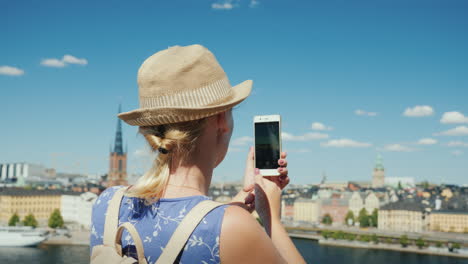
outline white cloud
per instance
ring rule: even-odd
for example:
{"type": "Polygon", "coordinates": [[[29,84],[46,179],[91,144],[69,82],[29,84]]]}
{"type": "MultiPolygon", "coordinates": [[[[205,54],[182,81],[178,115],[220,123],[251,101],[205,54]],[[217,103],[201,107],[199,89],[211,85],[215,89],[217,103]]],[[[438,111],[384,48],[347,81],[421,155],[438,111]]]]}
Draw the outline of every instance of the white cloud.
{"type": "Polygon", "coordinates": [[[455,156],[459,156],[463,154],[464,154],[464,152],[460,150],[455,150],[450,153],[455,156]]]}
{"type": "Polygon", "coordinates": [[[48,67],[53,67],[62,68],[66,66],[66,65],[62,60],[54,59],[56,58],[53,58],[49,59],[44,59],[41,61],[41,65],[48,67]]]}
{"type": "Polygon", "coordinates": [[[466,123],[468,123],[468,117],[464,116],[463,114],[459,112],[454,111],[452,112],[445,112],[442,117],[440,121],[441,123],[446,124],[466,123]]]}
{"type": "Polygon", "coordinates": [[[241,152],[241,148],[233,147],[229,146],[228,148],[228,152],[230,153],[235,152],[241,152]]]}
{"type": "Polygon", "coordinates": [[[417,144],[422,145],[433,145],[437,143],[438,141],[434,139],[430,138],[422,138],[424,139],[420,139],[417,143],[417,144]]]}
{"type": "Polygon", "coordinates": [[[237,138],[232,141],[232,145],[235,146],[240,146],[253,143],[254,139],[252,137],[246,136],[242,136],[244,137],[237,138]]]}
{"type": "Polygon", "coordinates": [[[433,134],[435,135],[439,135],[454,136],[463,136],[468,135],[468,127],[466,126],[458,126],[458,127],[445,131],[438,133],[433,134]]]}
{"type": "Polygon", "coordinates": [[[87,65],[88,63],[87,59],[81,58],[77,58],[71,55],[68,54],[64,55],[62,59],[50,58],[41,60],[41,65],[48,67],[53,67],[62,68],[70,64],[87,65]]]}
{"type": "Polygon", "coordinates": [[[451,141],[447,143],[446,146],[453,147],[468,147],[468,142],[456,141],[451,141]]]}
{"type": "Polygon", "coordinates": [[[382,148],[386,151],[401,152],[410,152],[415,151],[415,149],[399,144],[391,144],[384,146],[384,148],[382,148]]]}
{"type": "Polygon", "coordinates": [[[307,149],[303,148],[301,149],[287,149],[283,150],[284,152],[291,153],[309,153],[310,151],[310,149],[307,149]]]}
{"type": "Polygon", "coordinates": [[[311,129],[314,130],[324,131],[329,130],[333,130],[333,128],[329,126],[327,126],[322,123],[318,122],[314,122],[313,124],[312,122],[311,129]]]}
{"type": "Polygon", "coordinates": [[[286,132],[282,132],[282,139],[285,141],[308,141],[312,140],[325,139],[329,137],[329,135],[327,134],[314,132],[312,133],[307,133],[303,135],[299,135],[297,136],[286,132]]]}
{"type": "Polygon", "coordinates": [[[71,55],[66,54],[62,59],[62,60],[64,63],[73,64],[83,65],[87,65],[87,60],[83,58],[77,58],[71,55]]]}
{"type": "Polygon", "coordinates": [[[18,76],[20,76],[24,74],[24,70],[14,67],[3,65],[5,66],[0,66],[0,75],[18,76]]]}
{"type": "Polygon", "coordinates": [[[369,112],[359,109],[357,111],[356,109],[354,113],[357,115],[362,116],[376,116],[379,114],[376,112],[369,112]]]}
{"type": "Polygon", "coordinates": [[[430,116],[434,114],[434,111],[432,107],[431,106],[423,105],[421,106],[417,105],[419,106],[415,106],[412,108],[406,108],[406,109],[403,114],[404,116],[411,117],[417,117],[430,116]]]}
{"type": "Polygon", "coordinates": [[[250,8],[254,8],[258,6],[260,3],[259,1],[255,0],[251,0],[249,6],[250,8]]]}
{"type": "Polygon", "coordinates": [[[360,142],[349,139],[336,139],[334,140],[330,140],[327,142],[321,143],[321,146],[326,147],[369,147],[373,145],[371,143],[361,142],[360,142]]]}
{"type": "Polygon", "coordinates": [[[218,3],[214,3],[211,5],[212,9],[219,10],[230,10],[237,6],[234,3],[233,5],[233,0],[223,0],[221,1],[216,2],[218,3]]]}

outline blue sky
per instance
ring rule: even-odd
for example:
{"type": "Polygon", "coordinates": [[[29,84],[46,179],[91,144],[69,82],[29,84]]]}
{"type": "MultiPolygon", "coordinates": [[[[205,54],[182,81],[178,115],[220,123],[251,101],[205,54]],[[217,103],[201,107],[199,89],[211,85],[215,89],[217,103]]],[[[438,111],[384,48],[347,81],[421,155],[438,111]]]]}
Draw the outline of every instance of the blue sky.
{"type": "MultiPolygon", "coordinates": [[[[2,92],[0,108],[0,162],[26,161],[56,167],[59,171],[99,173],[107,172],[109,146],[115,136],[117,107],[121,101],[124,112],[138,107],[136,72],[145,58],[162,49],[175,45],[201,44],[209,48],[216,56],[234,85],[246,79],[254,80],[253,94],[235,110],[235,131],[228,156],[216,171],[214,181],[235,180],[242,178],[245,157],[252,134],[252,119],[253,115],[278,113],[283,116],[284,147],[289,152],[290,174],[294,183],[317,183],[325,171],[330,181],[369,180],[376,155],[381,152],[388,177],[413,177],[418,181],[468,183],[468,26],[468,3],[464,1],[399,1],[294,1],[261,0],[217,1],[209,0],[187,1],[20,1],[0,1],[0,46],[0,88],[2,92]]],[[[123,135],[128,147],[130,173],[143,172],[149,163],[143,141],[135,128],[124,124],[123,135]]]]}

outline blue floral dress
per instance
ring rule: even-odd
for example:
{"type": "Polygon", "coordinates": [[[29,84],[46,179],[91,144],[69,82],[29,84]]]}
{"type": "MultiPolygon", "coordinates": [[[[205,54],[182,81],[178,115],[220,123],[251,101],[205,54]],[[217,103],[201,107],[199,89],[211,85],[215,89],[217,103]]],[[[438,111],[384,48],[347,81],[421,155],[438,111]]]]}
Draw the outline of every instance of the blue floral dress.
{"type": "MultiPolygon", "coordinates": [[[[129,222],[134,225],[138,232],[143,243],[145,256],[148,264],[152,264],[156,262],[173,233],[181,221],[190,210],[201,201],[209,199],[208,196],[193,196],[177,198],[163,198],[152,204],[148,205],[144,205],[144,199],[124,196],[122,200],[119,215],[119,225],[125,222],[129,222]]],[[[210,212],[199,224],[190,237],[176,262],[183,264],[194,263],[209,264],[216,263],[220,263],[219,247],[221,226],[225,209],[228,205],[223,205],[210,212]]],[[[95,246],[103,243],[103,238],[105,215],[108,205],[115,192],[123,186],[115,186],[107,189],[100,195],[93,206],[90,240],[90,251],[95,246]]],[[[125,230],[122,237],[122,248],[125,255],[137,258],[136,252],[132,238],[125,230]]]]}

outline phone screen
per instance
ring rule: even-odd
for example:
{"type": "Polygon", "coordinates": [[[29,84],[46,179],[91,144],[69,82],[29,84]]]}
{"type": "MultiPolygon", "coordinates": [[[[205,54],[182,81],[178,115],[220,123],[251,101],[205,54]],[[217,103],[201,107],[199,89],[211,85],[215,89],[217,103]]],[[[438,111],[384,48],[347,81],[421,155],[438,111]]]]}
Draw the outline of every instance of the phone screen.
{"type": "Polygon", "coordinates": [[[278,162],[280,157],[280,153],[279,122],[260,122],[255,124],[255,163],[256,168],[261,169],[275,169],[279,167],[278,162]]]}

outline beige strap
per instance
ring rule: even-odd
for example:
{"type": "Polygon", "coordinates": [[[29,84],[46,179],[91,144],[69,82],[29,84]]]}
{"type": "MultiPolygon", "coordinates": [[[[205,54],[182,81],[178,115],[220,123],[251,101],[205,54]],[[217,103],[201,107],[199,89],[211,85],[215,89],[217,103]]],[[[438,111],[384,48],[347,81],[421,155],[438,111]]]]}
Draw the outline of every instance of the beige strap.
{"type": "Polygon", "coordinates": [[[165,248],[155,264],[161,264],[174,263],[174,262],[189,238],[192,233],[199,223],[209,212],[223,204],[211,201],[212,200],[205,200],[196,205],[185,217],[181,222],[171,237],[165,248]]]}
{"type": "Polygon", "coordinates": [[[123,196],[126,189],[127,188],[123,187],[116,191],[114,195],[110,201],[107,208],[104,227],[104,233],[103,244],[109,246],[114,246],[114,241],[118,226],[118,222],[119,212],[121,200],[123,196]]]}
{"type": "Polygon", "coordinates": [[[127,222],[124,223],[118,227],[116,235],[114,242],[118,253],[121,257],[122,255],[121,240],[124,229],[128,229],[127,230],[133,239],[136,248],[138,259],[138,263],[141,264],[147,264],[144,254],[144,250],[142,242],[140,237],[136,229],[131,223],[127,222]]]}

